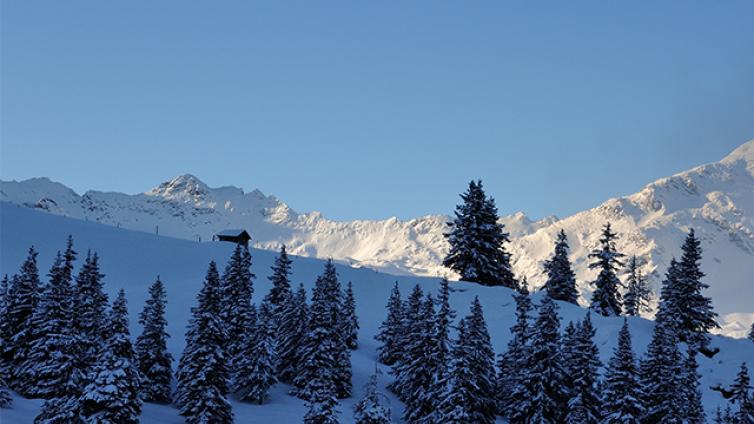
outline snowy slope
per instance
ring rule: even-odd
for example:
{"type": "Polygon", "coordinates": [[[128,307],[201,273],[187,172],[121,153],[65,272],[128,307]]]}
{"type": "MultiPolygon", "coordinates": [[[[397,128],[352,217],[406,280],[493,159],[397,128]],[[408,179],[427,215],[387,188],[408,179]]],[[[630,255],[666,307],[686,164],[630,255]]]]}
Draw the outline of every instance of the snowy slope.
{"type": "MultiPolygon", "coordinates": [[[[100,255],[107,290],[112,296],[121,287],[125,288],[129,303],[132,337],[141,331],[135,319],[146,298],[148,287],[159,273],[168,291],[169,348],[176,358],[184,346],[183,334],[196,294],[201,286],[207,263],[212,259],[223,265],[233,249],[231,244],[218,242],[200,243],[140,232],[136,232],[47,214],[0,202],[0,273],[14,273],[24,260],[28,247],[33,244],[40,252],[40,267],[43,274],[49,267],[55,251],[63,247],[67,234],[73,234],[78,252],[83,253],[88,247],[97,250],[100,255]]],[[[361,327],[358,350],[353,355],[355,398],[344,400],[340,406],[342,422],[351,422],[351,409],[369,375],[375,368],[376,346],[373,337],[385,314],[384,306],[393,283],[397,278],[404,296],[417,283],[427,290],[436,290],[439,279],[405,276],[398,277],[370,270],[338,265],[341,282],[353,281],[361,327]]],[[[509,340],[509,326],[513,323],[514,304],[509,289],[482,287],[472,283],[453,283],[452,304],[460,316],[467,314],[469,302],[477,295],[482,302],[496,352],[501,353],[509,340]]],[[[731,382],[741,362],[748,361],[749,369],[754,369],[754,344],[747,340],[736,340],[716,335],[712,345],[721,347],[721,352],[712,360],[699,358],[705,406],[710,410],[722,402],[719,394],[705,389],[711,385],[731,382]]],[[[233,402],[237,422],[299,422],[304,413],[303,402],[286,394],[286,387],[278,385],[269,404],[261,406],[233,402]]],[[[610,357],[622,320],[618,318],[593,317],[597,330],[596,340],[604,363],[610,357]]],[[[267,278],[275,256],[275,252],[253,249],[253,270],[257,277],[254,284],[254,300],[260,300],[270,288],[267,278]]],[[[303,282],[310,290],[316,277],[322,270],[324,261],[310,258],[293,257],[293,282],[303,282]]],[[[16,398],[13,409],[0,411],[2,423],[30,423],[41,402],[16,398]]],[[[178,423],[184,422],[173,407],[148,404],[144,406],[143,422],[178,423]]],[[[652,323],[643,319],[630,319],[636,350],[643,352],[650,339],[652,323]]],[[[565,321],[582,318],[584,310],[569,304],[560,304],[560,312],[565,321]]],[[[401,403],[389,395],[396,422],[402,411],[401,403]]],[[[380,378],[382,387],[391,380],[387,373],[380,378]]]]}
{"type": "MultiPolygon", "coordinates": [[[[142,194],[131,195],[90,191],[82,195],[45,178],[0,184],[0,200],[57,214],[135,230],[193,240],[209,240],[213,234],[225,228],[247,228],[253,236],[257,247],[273,250],[284,242],[293,254],[321,258],[331,257],[341,262],[400,275],[454,276],[440,264],[448,246],[442,235],[448,216],[433,215],[405,221],[394,218],[378,221],[330,221],[317,212],[298,213],[276,198],[255,190],[247,193],[236,187],[210,188],[194,176],[181,175],[142,194]]],[[[702,240],[705,253],[704,268],[717,309],[724,314],[738,313],[738,325],[745,326],[751,322],[754,311],[754,197],[754,141],[749,141],[719,162],[701,166],[652,183],[636,194],[609,200],[597,207],[562,219],[552,217],[532,222],[522,212],[502,218],[513,239],[511,248],[516,274],[527,276],[533,286],[542,285],[542,262],[550,255],[555,234],[563,227],[569,236],[576,273],[585,300],[591,289],[588,282],[595,277],[585,264],[586,255],[597,243],[600,228],[608,219],[620,234],[619,248],[625,253],[639,255],[646,261],[644,268],[657,288],[671,258],[676,255],[685,232],[693,226],[702,240]]]]}

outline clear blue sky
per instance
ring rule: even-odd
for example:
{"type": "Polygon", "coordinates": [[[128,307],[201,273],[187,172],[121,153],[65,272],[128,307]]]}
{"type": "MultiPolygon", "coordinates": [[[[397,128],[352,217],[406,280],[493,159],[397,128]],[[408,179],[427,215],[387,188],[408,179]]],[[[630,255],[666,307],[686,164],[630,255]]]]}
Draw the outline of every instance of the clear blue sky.
{"type": "Polygon", "coordinates": [[[336,219],[402,217],[451,212],[469,179],[482,178],[504,214],[521,210],[533,217],[569,214],[598,204],[609,197],[633,192],[654,179],[720,158],[741,143],[754,138],[754,1],[529,2],[519,1],[298,1],[294,2],[44,1],[2,1],[2,113],[0,175],[4,180],[48,176],[82,192],[87,189],[141,192],[177,174],[193,173],[212,186],[230,184],[275,194],[300,212],[316,209],[336,219]]]}

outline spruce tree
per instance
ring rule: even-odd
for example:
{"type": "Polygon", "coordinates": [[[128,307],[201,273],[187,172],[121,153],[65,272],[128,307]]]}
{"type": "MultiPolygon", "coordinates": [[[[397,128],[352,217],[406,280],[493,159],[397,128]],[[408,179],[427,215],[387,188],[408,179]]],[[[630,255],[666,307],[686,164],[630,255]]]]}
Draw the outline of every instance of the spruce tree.
{"type": "Polygon", "coordinates": [[[697,352],[693,348],[689,348],[687,354],[686,359],[683,364],[682,375],[682,386],[681,386],[683,401],[683,410],[685,414],[685,422],[688,424],[702,424],[706,423],[706,418],[702,402],[702,395],[700,389],[698,366],[696,359],[697,352]]]}
{"type": "Polygon", "coordinates": [[[614,351],[613,357],[609,360],[604,380],[603,403],[602,411],[603,415],[602,424],[640,424],[643,411],[638,368],[635,355],[633,351],[631,336],[627,320],[625,320],[618,336],[618,344],[614,351]]]}
{"type": "Polygon", "coordinates": [[[560,321],[555,303],[549,296],[545,296],[539,307],[539,314],[535,323],[531,343],[531,364],[523,381],[532,397],[530,401],[530,410],[518,412],[527,415],[524,422],[545,423],[554,423],[561,422],[567,409],[567,395],[564,371],[560,355],[560,342],[559,327],[560,321]]]}
{"type": "Polygon", "coordinates": [[[407,378],[402,375],[408,363],[412,361],[412,356],[411,348],[420,344],[424,336],[421,332],[424,325],[422,321],[422,308],[424,295],[421,288],[417,283],[414,287],[407,300],[403,311],[396,344],[399,348],[399,355],[396,361],[392,365],[392,373],[395,377],[389,388],[401,399],[406,388],[407,378]]]}
{"type": "Polygon", "coordinates": [[[565,231],[561,229],[557,237],[552,258],[545,262],[544,267],[548,277],[544,287],[548,295],[554,299],[577,304],[579,294],[576,288],[575,274],[571,267],[571,263],[568,256],[569,247],[565,231]]]}
{"type": "Polygon", "coordinates": [[[164,403],[170,403],[171,399],[172,365],[173,358],[167,349],[167,340],[170,336],[166,332],[167,323],[165,313],[167,299],[164,285],[158,276],[154,283],[149,287],[149,296],[139,317],[139,324],[143,326],[143,331],[136,341],[135,348],[138,366],[142,381],[140,395],[142,400],[149,402],[164,403]]]}
{"type": "MultiPolygon", "coordinates": [[[[331,371],[326,368],[319,368],[311,371],[313,371],[311,375],[312,379],[307,382],[304,390],[307,394],[307,402],[306,400],[307,411],[304,417],[304,424],[338,424],[337,416],[339,412],[337,409],[338,403],[332,376],[331,371]]],[[[323,353],[327,349],[323,349],[319,352],[323,353]]],[[[319,356],[319,353],[314,355],[319,356]]]]}
{"type": "Polygon", "coordinates": [[[677,339],[675,333],[661,322],[655,322],[653,337],[647,349],[646,357],[641,361],[641,384],[643,396],[643,404],[645,412],[643,422],[670,424],[681,423],[683,415],[683,395],[681,391],[683,371],[682,360],[677,345],[677,339]]]}
{"type": "Polygon", "coordinates": [[[675,258],[672,258],[661,287],[659,307],[655,319],[656,323],[663,325],[667,329],[677,334],[680,330],[681,312],[680,308],[679,277],[679,265],[675,258]]]}
{"type": "Polygon", "coordinates": [[[73,322],[72,300],[73,292],[69,273],[66,272],[63,258],[59,252],[49,274],[50,282],[45,288],[38,305],[32,317],[33,337],[29,351],[29,356],[19,372],[26,396],[48,399],[61,396],[65,393],[67,383],[79,366],[75,349],[78,345],[72,326],[73,322]]]}
{"type": "MultiPolygon", "coordinates": [[[[296,394],[303,399],[309,400],[313,394],[308,387],[310,381],[316,378],[325,369],[325,375],[329,377],[337,398],[344,398],[350,396],[351,390],[351,375],[350,352],[345,342],[345,338],[339,331],[341,327],[340,299],[341,291],[334,265],[331,260],[326,263],[324,273],[317,278],[312,295],[312,302],[308,319],[309,326],[304,343],[301,347],[302,357],[302,363],[293,382],[297,389],[296,394]]],[[[311,390],[323,390],[323,386],[317,385],[311,390]]]]}
{"type": "Polygon", "coordinates": [[[392,290],[386,307],[387,311],[387,316],[380,326],[379,331],[375,338],[380,344],[378,347],[378,358],[380,362],[386,365],[394,365],[401,357],[401,339],[403,335],[401,328],[403,321],[404,308],[397,280],[392,290]]]}
{"type": "Polygon", "coordinates": [[[737,410],[732,416],[734,424],[750,424],[754,423],[754,398],[749,393],[751,388],[747,365],[743,362],[738,373],[731,389],[732,393],[732,400],[737,406],[737,410]]]}
{"type": "Polygon", "coordinates": [[[530,342],[532,329],[530,324],[532,308],[532,303],[525,280],[520,289],[514,296],[516,307],[516,323],[509,329],[513,337],[508,344],[507,350],[500,358],[498,364],[498,410],[501,415],[507,417],[511,423],[521,422],[522,413],[530,410],[530,401],[532,397],[526,382],[527,372],[531,364],[531,349],[530,342]]]}
{"type": "Polygon", "coordinates": [[[98,255],[88,250],[86,258],[77,276],[74,291],[74,332],[81,338],[79,357],[82,369],[90,371],[98,359],[105,346],[105,330],[108,328],[106,310],[108,303],[108,299],[103,289],[104,285],[103,281],[104,275],[100,272],[98,255]]]}
{"type": "Polygon", "coordinates": [[[94,368],[92,379],[85,389],[81,399],[83,413],[89,422],[120,424],[138,423],[141,410],[139,371],[136,362],[136,356],[129,337],[127,304],[124,292],[121,288],[113,304],[110,316],[108,338],[103,354],[94,368]]]}
{"type": "Polygon", "coordinates": [[[633,255],[628,263],[626,272],[627,276],[626,283],[626,290],[623,301],[623,309],[626,316],[638,316],[643,312],[650,312],[649,303],[651,295],[651,290],[648,285],[648,281],[641,271],[637,257],[633,255]]]}
{"type": "Polygon", "coordinates": [[[709,331],[719,327],[716,321],[717,314],[713,310],[711,299],[703,295],[702,291],[710,286],[701,281],[705,274],[699,269],[702,256],[701,242],[695,235],[695,230],[691,229],[682,247],[683,254],[678,269],[679,273],[678,278],[679,289],[677,293],[681,296],[677,301],[681,312],[679,334],[680,340],[693,344],[699,347],[705,347],[709,342],[709,331]]]}
{"type": "Polygon", "coordinates": [[[292,261],[287,254],[285,245],[282,245],[278,256],[275,260],[274,264],[271,268],[273,272],[268,278],[273,285],[266,297],[267,301],[273,306],[273,313],[279,308],[292,293],[290,282],[290,277],[292,261]]]}
{"type": "Polygon", "coordinates": [[[595,424],[601,421],[601,403],[597,388],[598,378],[598,370],[602,365],[599,359],[599,350],[593,341],[595,332],[589,312],[577,327],[574,348],[571,359],[572,361],[569,376],[572,382],[569,395],[567,421],[574,424],[583,423],[595,424]]]}
{"type": "Polygon", "coordinates": [[[303,361],[302,346],[307,334],[308,318],[308,307],[306,301],[306,292],[302,284],[298,288],[295,294],[289,295],[284,299],[277,322],[276,346],[278,363],[278,379],[287,384],[292,384],[303,361]]]}
{"type": "Polygon", "coordinates": [[[192,314],[186,335],[186,346],[180,359],[176,376],[177,384],[176,401],[181,413],[189,424],[210,422],[217,423],[231,423],[233,419],[232,409],[226,397],[228,390],[228,378],[227,357],[224,348],[227,332],[226,327],[220,316],[223,295],[220,279],[215,262],[210,262],[204,284],[197,298],[197,306],[192,309],[192,314]]]}
{"type": "Polygon", "coordinates": [[[391,423],[391,411],[389,407],[383,404],[383,395],[379,393],[377,385],[378,379],[377,371],[370,376],[368,383],[364,386],[364,395],[354,407],[354,420],[355,424],[387,424],[391,423]]]}
{"type": "Polygon", "coordinates": [[[349,349],[354,350],[358,348],[358,335],[359,325],[356,310],[355,300],[352,285],[352,284],[349,280],[343,299],[341,313],[341,318],[342,324],[341,333],[345,338],[345,343],[349,349]]]}
{"type": "Polygon", "coordinates": [[[463,319],[459,327],[458,338],[453,348],[450,370],[443,383],[444,391],[439,397],[438,407],[439,415],[435,417],[434,422],[453,423],[495,423],[496,407],[494,356],[481,305],[476,297],[472,303],[470,315],[463,319]]]}
{"type": "MultiPolygon", "coordinates": [[[[5,354],[10,350],[10,346],[12,335],[11,321],[8,306],[15,302],[11,299],[12,291],[12,283],[7,274],[5,274],[2,280],[0,280],[0,306],[0,375],[4,375],[6,384],[9,384],[11,373],[11,363],[10,358],[5,354]]],[[[17,276],[14,275],[13,281],[17,280],[17,276]]]]}
{"type": "Polygon", "coordinates": [[[450,305],[450,290],[448,278],[442,278],[440,285],[439,294],[437,300],[438,305],[436,321],[436,330],[437,350],[436,354],[440,370],[438,378],[442,378],[444,369],[447,363],[451,346],[450,331],[452,322],[455,317],[455,312],[450,305]]]}
{"type": "Polygon", "coordinates": [[[37,251],[31,247],[18,275],[14,276],[10,283],[6,308],[7,339],[3,354],[3,359],[7,364],[10,375],[9,386],[26,397],[30,395],[31,387],[23,378],[22,371],[29,358],[31,345],[34,340],[33,321],[34,313],[38,306],[41,290],[37,265],[37,251]]]}
{"type": "Polygon", "coordinates": [[[510,255],[503,244],[510,241],[509,234],[505,232],[503,224],[498,222],[499,218],[494,199],[487,197],[480,181],[470,181],[468,191],[461,195],[463,203],[456,207],[454,220],[448,224],[450,232],[444,234],[450,245],[450,250],[444,260],[443,265],[459,273],[463,280],[475,282],[485,285],[496,286],[500,285],[511,288],[516,288],[517,284],[510,262],[510,255]]]}
{"type": "Polygon", "coordinates": [[[240,354],[240,361],[237,365],[236,376],[234,383],[234,391],[242,401],[252,402],[260,405],[264,403],[268,396],[269,389],[277,383],[275,363],[274,323],[272,310],[274,306],[267,302],[263,302],[257,315],[256,323],[253,327],[247,328],[241,336],[242,340],[240,354]]]}
{"type": "Polygon", "coordinates": [[[248,249],[245,245],[237,244],[223,274],[221,281],[221,298],[219,316],[226,327],[227,335],[234,335],[223,342],[227,357],[227,363],[232,377],[235,373],[236,364],[241,361],[240,352],[241,337],[235,337],[242,334],[250,324],[245,321],[249,314],[253,292],[252,280],[255,276],[250,272],[251,262],[251,256],[248,249]]]}
{"type": "Polygon", "coordinates": [[[595,289],[592,294],[591,305],[590,307],[598,313],[605,316],[616,316],[621,314],[621,295],[618,289],[622,284],[615,273],[623,266],[621,259],[624,255],[616,251],[616,244],[617,234],[612,231],[609,221],[603,228],[602,234],[600,240],[600,248],[594,250],[588,255],[595,260],[589,266],[590,269],[599,269],[599,274],[597,278],[593,283],[595,289]]]}

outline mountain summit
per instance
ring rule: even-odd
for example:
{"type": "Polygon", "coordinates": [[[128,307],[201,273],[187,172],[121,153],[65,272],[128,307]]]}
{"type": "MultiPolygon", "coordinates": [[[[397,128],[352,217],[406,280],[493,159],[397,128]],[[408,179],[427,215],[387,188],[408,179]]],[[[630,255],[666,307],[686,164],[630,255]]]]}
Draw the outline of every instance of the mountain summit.
{"type": "MultiPolygon", "coordinates": [[[[245,228],[251,232],[255,246],[276,250],[284,242],[292,254],[323,258],[330,257],[356,266],[371,267],[396,274],[437,275],[454,275],[440,265],[448,247],[443,235],[448,216],[433,215],[405,221],[394,218],[376,221],[363,220],[347,222],[331,221],[318,212],[298,213],[276,198],[255,190],[247,192],[237,187],[212,188],[193,175],[184,174],[162,183],[143,194],[131,195],[90,191],[81,196],[63,185],[43,178],[1,183],[0,200],[61,215],[142,231],[181,238],[206,241],[223,228],[245,228]]],[[[533,222],[521,213],[501,218],[512,237],[513,267],[518,276],[526,276],[534,289],[544,283],[542,263],[550,256],[557,232],[564,228],[569,238],[572,258],[583,297],[588,297],[595,274],[586,266],[587,253],[598,244],[600,227],[608,220],[619,234],[618,248],[625,254],[640,256],[644,273],[650,276],[656,289],[672,257],[680,255],[679,247],[686,232],[693,227],[703,242],[704,258],[703,268],[716,306],[721,313],[751,312],[751,296],[740,296],[739,290],[752,287],[754,271],[754,140],[742,145],[720,161],[700,166],[651,183],[635,194],[608,200],[599,206],[562,219],[551,217],[533,222]]]]}

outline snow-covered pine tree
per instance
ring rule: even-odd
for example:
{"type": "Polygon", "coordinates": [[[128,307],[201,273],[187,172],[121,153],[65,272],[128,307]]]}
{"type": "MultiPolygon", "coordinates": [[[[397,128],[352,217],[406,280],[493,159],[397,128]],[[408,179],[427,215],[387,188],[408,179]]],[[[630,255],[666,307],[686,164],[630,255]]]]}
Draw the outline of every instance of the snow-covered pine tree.
{"type": "Polygon", "coordinates": [[[129,330],[127,304],[124,292],[121,288],[113,304],[109,324],[109,336],[102,354],[94,368],[91,382],[87,385],[81,398],[83,414],[88,422],[106,424],[138,424],[141,411],[140,386],[139,372],[136,362],[136,355],[131,344],[129,330]]]}
{"type": "Polygon", "coordinates": [[[383,396],[378,390],[377,384],[378,382],[378,370],[371,375],[368,382],[364,388],[364,395],[354,407],[354,420],[355,424],[387,424],[391,423],[391,411],[389,407],[383,404],[383,396]]]}
{"type": "Polygon", "coordinates": [[[568,410],[566,417],[567,422],[577,424],[598,424],[602,418],[600,397],[597,390],[598,370],[602,365],[599,359],[599,350],[593,341],[595,330],[591,322],[590,314],[588,312],[582,322],[576,327],[575,342],[571,355],[570,373],[571,387],[569,391],[568,410]]]}
{"type": "Polygon", "coordinates": [[[12,406],[12,401],[4,375],[0,375],[0,408],[8,408],[12,406]]]}
{"type": "Polygon", "coordinates": [[[31,345],[34,338],[33,324],[34,312],[37,309],[41,291],[37,262],[37,253],[33,246],[29,250],[27,257],[22,265],[18,275],[14,275],[8,290],[6,312],[7,339],[4,347],[3,358],[10,373],[9,386],[25,396],[29,396],[30,386],[23,379],[22,370],[29,358],[31,345]]]}
{"type": "MultiPolygon", "coordinates": [[[[306,400],[307,411],[304,417],[304,424],[338,424],[339,422],[337,418],[339,411],[337,410],[338,402],[336,395],[331,371],[323,367],[314,370],[311,375],[312,379],[306,382],[305,390],[307,394],[307,402],[306,400]]],[[[314,355],[326,354],[326,347],[318,351],[320,352],[314,355]]]]}
{"type": "Polygon", "coordinates": [[[401,346],[400,341],[403,335],[401,328],[403,322],[404,308],[397,280],[392,290],[386,307],[387,311],[387,316],[380,326],[379,331],[375,338],[380,344],[378,347],[378,358],[380,362],[386,365],[393,365],[401,358],[401,346]]]}
{"type": "Polygon", "coordinates": [[[683,366],[682,373],[682,387],[681,385],[684,416],[686,424],[703,424],[707,422],[706,417],[702,403],[702,397],[699,380],[701,377],[698,372],[698,364],[696,360],[697,351],[689,347],[683,366]]]}
{"type": "Polygon", "coordinates": [[[646,357],[641,361],[640,370],[643,399],[644,415],[643,422],[675,424],[682,422],[683,412],[683,395],[681,390],[683,371],[681,356],[677,344],[677,337],[672,329],[668,329],[663,322],[655,322],[653,337],[647,349],[646,357]]]}
{"type": "Polygon", "coordinates": [[[269,389],[277,383],[275,361],[276,356],[274,342],[274,324],[272,308],[275,306],[267,302],[263,302],[259,309],[254,326],[246,329],[242,337],[241,349],[234,382],[234,391],[242,401],[246,401],[262,405],[268,397],[269,389]]]}
{"type": "Polygon", "coordinates": [[[565,384],[566,388],[570,391],[572,387],[574,374],[576,371],[578,336],[580,329],[580,323],[573,324],[575,323],[571,320],[566,326],[561,338],[561,344],[560,355],[566,377],[565,384]]]}
{"type": "Polygon", "coordinates": [[[100,272],[98,255],[88,250],[86,258],[76,278],[76,283],[74,289],[74,333],[81,339],[80,346],[79,359],[87,375],[105,347],[105,330],[108,329],[106,310],[108,303],[108,298],[103,289],[103,281],[104,275],[100,272]]]}
{"type": "Polygon", "coordinates": [[[434,422],[453,423],[494,423],[497,409],[494,361],[494,355],[479,299],[475,298],[471,306],[471,313],[464,318],[459,326],[458,338],[453,349],[450,369],[443,383],[444,391],[438,396],[439,400],[437,409],[439,413],[434,416],[434,422]]]}
{"type": "MultiPolygon", "coordinates": [[[[9,345],[12,337],[11,320],[9,314],[9,310],[8,306],[13,302],[11,299],[12,293],[11,289],[13,284],[6,273],[1,281],[0,279],[0,293],[3,297],[0,297],[0,375],[4,375],[6,384],[9,384],[11,375],[11,363],[10,359],[7,355],[7,351],[11,349],[9,345]]],[[[12,280],[18,280],[15,274],[12,280]]]]}
{"type": "Polygon", "coordinates": [[[403,400],[405,385],[407,378],[402,375],[408,363],[412,361],[410,348],[421,343],[423,336],[421,330],[424,324],[422,321],[422,308],[424,295],[421,287],[417,284],[413,289],[405,303],[403,310],[402,317],[397,336],[396,345],[399,348],[397,360],[392,365],[392,373],[395,377],[393,382],[389,386],[390,390],[394,392],[399,398],[403,400]]]}
{"type": "Polygon", "coordinates": [[[496,286],[500,285],[511,288],[517,288],[517,283],[510,264],[510,255],[503,244],[509,242],[509,234],[505,232],[503,224],[498,222],[498,214],[494,199],[487,197],[483,189],[481,180],[477,181],[472,180],[467,191],[460,196],[464,202],[456,207],[454,221],[448,223],[449,231],[445,236],[450,245],[450,251],[443,261],[443,265],[459,273],[463,280],[477,282],[484,285],[496,286]]]}
{"type": "Polygon", "coordinates": [[[31,397],[48,399],[65,395],[67,382],[73,377],[72,373],[82,371],[76,369],[79,365],[75,349],[79,345],[72,330],[73,320],[72,302],[73,296],[70,273],[66,272],[63,258],[59,252],[49,273],[50,282],[46,286],[32,318],[33,335],[28,358],[19,372],[26,394],[31,397]]]}
{"type": "MultiPolygon", "coordinates": [[[[222,299],[220,303],[220,318],[226,326],[227,335],[242,335],[249,325],[244,319],[249,316],[253,291],[253,275],[250,270],[251,264],[251,256],[248,249],[245,245],[237,244],[231,257],[224,271],[221,281],[221,287],[222,299]]],[[[232,377],[235,372],[236,364],[241,360],[240,351],[241,337],[231,337],[223,342],[227,357],[227,364],[232,377]]]]}
{"type": "Polygon", "coordinates": [[[528,391],[529,387],[523,381],[531,364],[530,359],[531,350],[530,346],[531,328],[530,324],[532,308],[532,304],[525,279],[514,297],[516,308],[516,322],[510,329],[512,336],[505,353],[501,355],[498,364],[498,411],[500,415],[508,418],[511,423],[520,422],[519,418],[523,416],[519,412],[528,411],[531,397],[528,391]]]}
{"type": "Polygon", "coordinates": [[[643,312],[650,312],[649,304],[651,296],[651,290],[649,287],[647,278],[641,272],[639,261],[634,254],[629,261],[627,266],[626,273],[627,277],[626,282],[626,290],[623,301],[623,309],[626,316],[638,316],[643,312]]]}
{"type": "Polygon", "coordinates": [[[529,411],[516,411],[525,414],[524,422],[541,423],[553,423],[562,422],[567,408],[567,396],[566,381],[560,355],[560,342],[559,327],[560,321],[555,303],[549,296],[545,296],[539,307],[539,314],[534,324],[531,342],[531,363],[527,373],[522,379],[522,384],[527,385],[526,392],[531,393],[530,406],[529,411]]]}
{"type": "Polygon", "coordinates": [[[300,284],[296,292],[284,299],[277,322],[276,344],[278,369],[278,379],[287,384],[292,384],[303,361],[302,350],[302,345],[306,338],[308,322],[308,307],[306,301],[306,290],[300,284]]]}
{"type": "Polygon", "coordinates": [[[619,291],[621,283],[616,274],[619,269],[624,265],[620,260],[624,255],[616,251],[616,244],[617,234],[612,231],[609,221],[603,228],[600,240],[600,248],[595,249],[588,255],[595,260],[589,266],[590,269],[599,269],[599,274],[597,278],[593,283],[595,289],[592,294],[591,305],[590,307],[598,313],[607,316],[616,316],[621,314],[621,295],[619,291]]]}
{"type": "Polygon", "coordinates": [[[680,324],[680,318],[681,314],[679,300],[680,296],[679,291],[680,289],[678,280],[679,276],[679,265],[676,259],[672,258],[661,287],[660,294],[660,301],[655,319],[656,323],[661,324],[667,329],[675,333],[679,332],[680,324]]]}
{"type": "Polygon", "coordinates": [[[220,278],[214,260],[209,266],[203,287],[198,295],[196,307],[192,308],[192,314],[186,335],[186,346],[180,359],[176,376],[177,383],[176,401],[181,413],[189,424],[213,422],[222,424],[234,422],[231,406],[226,397],[228,390],[228,379],[227,356],[223,348],[227,335],[226,327],[220,317],[221,303],[223,296],[220,278]]]}
{"type": "Polygon", "coordinates": [[[143,326],[143,331],[136,340],[135,348],[138,365],[141,377],[141,399],[148,402],[165,403],[171,403],[172,362],[173,358],[167,349],[167,340],[170,336],[166,332],[167,323],[165,313],[167,299],[164,285],[158,276],[154,283],[149,287],[149,296],[139,317],[139,323],[143,326]]]}
{"type": "Polygon", "coordinates": [[[436,354],[438,362],[438,373],[437,378],[441,380],[447,367],[449,353],[451,348],[450,331],[453,319],[455,318],[455,312],[450,305],[450,291],[449,282],[446,277],[441,280],[437,302],[438,306],[437,310],[436,325],[436,339],[438,344],[436,354]]]}
{"type": "Polygon", "coordinates": [[[693,344],[699,347],[705,347],[709,342],[709,331],[719,327],[716,321],[717,314],[714,312],[710,298],[703,295],[702,291],[710,286],[701,281],[705,274],[699,269],[702,256],[701,242],[695,235],[694,229],[690,229],[682,247],[683,255],[679,263],[678,270],[679,297],[677,301],[681,312],[680,320],[679,335],[680,340],[693,344]]]}
{"type": "Polygon", "coordinates": [[[544,268],[547,274],[547,279],[544,287],[548,295],[554,299],[577,304],[579,294],[576,288],[575,274],[571,267],[571,263],[568,256],[569,251],[569,247],[565,231],[561,229],[556,240],[553,254],[551,258],[545,262],[544,268]]]}
{"type": "Polygon", "coordinates": [[[290,282],[290,277],[292,261],[287,254],[285,245],[282,245],[278,256],[275,260],[274,264],[271,268],[273,273],[268,277],[272,285],[270,290],[266,297],[266,299],[273,308],[273,315],[277,315],[278,309],[292,293],[290,282]]]}
{"type": "Polygon", "coordinates": [[[358,348],[358,333],[359,327],[358,318],[356,314],[356,310],[355,299],[351,282],[349,281],[345,292],[343,296],[343,300],[341,310],[341,319],[342,327],[340,331],[345,338],[346,345],[349,349],[354,350],[358,348]]]}
{"type": "Polygon", "coordinates": [[[407,346],[396,379],[402,389],[400,396],[406,405],[403,414],[404,422],[413,423],[432,422],[432,415],[436,407],[437,400],[433,388],[437,368],[435,315],[434,300],[430,293],[427,293],[422,303],[417,321],[411,330],[417,332],[417,337],[412,338],[412,344],[407,346]]]}
{"type": "Polygon", "coordinates": [[[604,388],[602,396],[603,401],[602,408],[603,417],[602,424],[640,424],[643,411],[639,378],[639,372],[635,355],[633,351],[631,336],[627,320],[625,320],[618,336],[618,344],[614,351],[613,357],[609,360],[604,380],[604,388]]]}
{"type": "MultiPolygon", "coordinates": [[[[302,357],[302,362],[294,381],[294,386],[299,389],[294,392],[301,398],[307,400],[313,395],[308,388],[309,382],[321,373],[320,369],[325,369],[325,375],[329,377],[337,397],[342,398],[350,396],[351,390],[351,375],[350,352],[345,342],[345,337],[339,333],[341,327],[340,304],[341,291],[335,267],[331,260],[327,261],[323,274],[317,278],[312,295],[312,302],[308,319],[309,325],[305,340],[301,347],[302,357]]],[[[317,385],[314,389],[319,390],[324,386],[317,385]]]]}
{"type": "Polygon", "coordinates": [[[736,424],[750,424],[754,423],[754,397],[749,394],[751,388],[747,365],[744,361],[741,366],[731,389],[732,395],[732,402],[736,404],[738,409],[732,416],[732,422],[736,424]]]}

